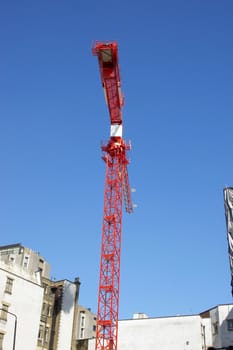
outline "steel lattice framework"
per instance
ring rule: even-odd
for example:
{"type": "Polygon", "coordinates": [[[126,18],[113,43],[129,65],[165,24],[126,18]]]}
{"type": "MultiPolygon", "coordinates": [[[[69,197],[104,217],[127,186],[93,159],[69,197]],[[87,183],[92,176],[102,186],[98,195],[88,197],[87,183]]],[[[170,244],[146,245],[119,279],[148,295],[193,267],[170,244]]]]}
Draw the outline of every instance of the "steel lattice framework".
{"type": "Polygon", "coordinates": [[[123,105],[123,100],[120,88],[121,84],[118,61],[118,50],[116,42],[110,43],[101,43],[97,42],[93,49],[93,54],[98,56],[101,78],[110,115],[111,127],[110,140],[106,146],[102,146],[103,158],[106,164],[106,171],[104,195],[104,210],[102,226],[102,235],[98,302],[97,322],[96,333],[96,350],[117,350],[118,328],[119,295],[120,281],[120,264],[121,248],[122,226],[122,202],[124,198],[127,213],[132,212],[132,203],[131,199],[127,168],[128,163],[127,152],[131,147],[122,138],[122,117],[121,108],[123,105]]]}

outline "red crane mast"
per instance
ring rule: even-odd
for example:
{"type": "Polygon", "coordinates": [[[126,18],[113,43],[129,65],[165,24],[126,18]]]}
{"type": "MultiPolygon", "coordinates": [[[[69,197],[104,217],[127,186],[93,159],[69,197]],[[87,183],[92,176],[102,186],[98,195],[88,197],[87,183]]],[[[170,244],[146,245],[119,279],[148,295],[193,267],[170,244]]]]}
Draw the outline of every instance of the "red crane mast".
{"type": "Polygon", "coordinates": [[[122,137],[122,107],[124,103],[121,87],[120,71],[118,60],[118,47],[116,42],[96,42],[92,50],[93,55],[98,57],[101,79],[110,116],[110,138],[106,146],[102,146],[103,158],[106,164],[106,172],[104,194],[104,209],[102,227],[102,234],[98,301],[97,321],[96,334],[96,350],[117,350],[119,297],[120,273],[121,238],[122,236],[122,202],[124,198],[126,210],[130,214],[133,209],[129,184],[127,166],[129,162],[127,158],[127,151],[130,150],[130,145],[125,142],[122,137]]]}

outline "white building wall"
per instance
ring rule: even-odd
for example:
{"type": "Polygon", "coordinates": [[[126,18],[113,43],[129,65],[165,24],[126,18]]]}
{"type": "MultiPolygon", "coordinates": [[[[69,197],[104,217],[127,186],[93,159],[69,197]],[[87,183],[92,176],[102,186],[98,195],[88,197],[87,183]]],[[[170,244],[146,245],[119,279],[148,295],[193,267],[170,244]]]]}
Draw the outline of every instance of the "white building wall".
{"type": "Polygon", "coordinates": [[[215,347],[221,347],[221,339],[219,335],[219,317],[218,308],[214,308],[210,310],[211,327],[212,339],[212,346],[215,347]]]}
{"type": "MultiPolygon", "coordinates": [[[[220,305],[212,309],[206,311],[200,315],[153,318],[142,318],[119,321],[118,350],[152,350],[156,349],[163,350],[206,350],[210,347],[220,348],[223,347],[233,346],[233,304],[227,304],[225,305],[220,305]],[[228,321],[231,320],[231,329],[228,328],[228,321]]],[[[95,350],[95,339],[91,339],[88,344],[88,350],[95,350]]]]}
{"type": "Polygon", "coordinates": [[[210,318],[201,318],[201,333],[203,346],[203,350],[205,350],[212,346],[212,337],[211,326],[211,322],[210,318]]]}
{"type": "MultiPolygon", "coordinates": [[[[157,349],[162,350],[203,350],[204,346],[203,342],[203,338],[201,334],[201,319],[199,315],[195,316],[184,316],[161,318],[153,318],[135,319],[119,321],[118,350],[153,350],[157,349]]],[[[94,350],[95,346],[95,341],[94,339],[89,342],[88,350],[94,350]]]]}
{"type": "Polygon", "coordinates": [[[202,350],[201,327],[200,316],[181,316],[179,317],[175,317],[147,319],[140,319],[121,321],[119,323],[119,327],[118,350],[154,350],[155,348],[159,349],[186,350],[202,350]]]}
{"type": "Polygon", "coordinates": [[[88,340],[88,350],[95,350],[95,338],[91,338],[93,339],[88,340]]]}
{"type": "Polygon", "coordinates": [[[64,281],[63,292],[63,299],[60,319],[60,323],[58,333],[59,333],[57,350],[66,350],[71,349],[73,323],[75,304],[76,286],[75,284],[68,281],[64,281]]]}
{"type": "MultiPolygon", "coordinates": [[[[14,267],[5,265],[4,263],[0,263],[0,307],[2,307],[2,303],[8,304],[8,311],[16,315],[17,319],[16,338],[16,350],[23,350],[28,349],[32,350],[36,349],[42,303],[43,299],[43,288],[37,284],[38,281],[35,275],[33,276],[17,269],[17,274],[14,273],[14,267]],[[5,289],[7,277],[12,278],[13,281],[12,294],[6,293],[5,289]]],[[[12,349],[13,343],[14,328],[15,317],[7,313],[7,321],[0,320],[0,331],[5,332],[3,346],[3,350],[12,349]]]]}
{"type": "Polygon", "coordinates": [[[233,346],[233,330],[228,330],[228,325],[227,320],[233,320],[233,305],[220,305],[214,309],[210,312],[212,322],[214,322],[214,320],[217,320],[218,324],[218,330],[217,334],[214,335],[214,346],[221,347],[229,346],[233,346]]]}

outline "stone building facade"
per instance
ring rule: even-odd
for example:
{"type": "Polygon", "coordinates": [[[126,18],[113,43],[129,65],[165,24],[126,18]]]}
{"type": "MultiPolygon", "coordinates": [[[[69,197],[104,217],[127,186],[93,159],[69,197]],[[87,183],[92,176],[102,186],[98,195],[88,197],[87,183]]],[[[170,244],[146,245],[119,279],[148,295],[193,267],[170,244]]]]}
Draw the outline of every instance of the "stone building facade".
{"type": "Polygon", "coordinates": [[[18,350],[32,349],[39,350],[58,350],[77,349],[78,298],[80,283],[78,277],[72,282],[68,280],[55,281],[50,279],[50,266],[44,258],[38,253],[17,243],[12,245],[0,246],[0,349],[6,350],[14,347],[18,350]]]}

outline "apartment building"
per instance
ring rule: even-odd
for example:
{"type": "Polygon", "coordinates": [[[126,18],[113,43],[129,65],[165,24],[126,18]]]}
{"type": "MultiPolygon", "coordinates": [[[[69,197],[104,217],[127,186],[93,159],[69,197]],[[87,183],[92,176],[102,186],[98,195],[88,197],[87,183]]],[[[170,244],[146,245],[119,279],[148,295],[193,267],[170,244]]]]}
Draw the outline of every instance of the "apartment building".
{"type": "Polygon", "coordinates": [[[55,281],[50,279],[50,266],[44,258],[38,253],[17,243],[12,245],[0,246],[0,349],[6,350],[11,349],[23,350],[27,349],[34,350],[64,350],[77,348],[77,334],[78,298],[80,283],[78,277],[73,282],[66,280],[55,281]]]}
{"type": "Polygon", "coordinates": [[[40,254],[39,252],[35,252],[29,248],[22,246],[20,242],[15,244],[3,246],[0,246],[0,260],[6,264],[13,267],[20,267],[22,271],[26,271],[30,274],[33,275],[39,271],[42,277],[50,278],[50,266],[40,254]]]}
{"type": "Polygon", "coordinates": [[[38,350],[59,350],[76,349],[76,340],[75,325],[77,321],[78,294],[80,285],[78,277],[73,283],[67,280],[53,281],[47,279],[43,279],[44,295],[40,324],[37,347],[38,350]]]}
{"type": "Polygon", "coordinates": [[[77,339],[82,340],[82,339],[86,339],[95,338],[96,334],[96,314],[93,313],[90,308],[86,308],[80,305],[78,305],[78,313],[77,332],[77,339]]]}
{"type": "Polygon", "coordinates": [[[20,246],[16,245],[14,246],[8,246],[0,247],[0,349],[6,350],[11,349],[23,350],[28,349],[36,349],[39,325],[44,292],[41,283],[41,277],[40,272],[36,271],[32,272],[22,265],[15,264],[17,255],[24,253],[20,246]]]}

